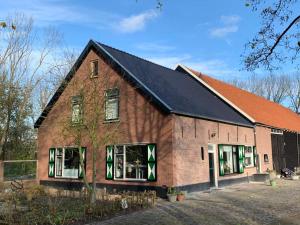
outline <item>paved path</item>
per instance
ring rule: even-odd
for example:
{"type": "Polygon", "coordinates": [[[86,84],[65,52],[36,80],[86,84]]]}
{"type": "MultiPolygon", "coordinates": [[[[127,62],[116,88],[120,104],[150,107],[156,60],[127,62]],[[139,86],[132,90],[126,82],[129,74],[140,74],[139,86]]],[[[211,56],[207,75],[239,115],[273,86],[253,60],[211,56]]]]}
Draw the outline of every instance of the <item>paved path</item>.
{"type": "Polygon", "coordinates": [[[265,184],[260,184],[256,183],[236,185],[209,193],[202,192],[190,194],[188,198],[183,202],[170,203],[165,201],[160,201],[156,207],[143,211],[133,213],[113,218],[112,219],[92,224],[93,225],[125,225],[123,224],[137,225],[141,224],[146,225],[174,225],[179,225],[183,224],[192,225],[196,224],[213,225],[223,224],[234,225],[240,225],[245,224],[249,225],[278,224],[300,225],[300,181],[278,181],[278,185],[274,188],[265,184]]]}

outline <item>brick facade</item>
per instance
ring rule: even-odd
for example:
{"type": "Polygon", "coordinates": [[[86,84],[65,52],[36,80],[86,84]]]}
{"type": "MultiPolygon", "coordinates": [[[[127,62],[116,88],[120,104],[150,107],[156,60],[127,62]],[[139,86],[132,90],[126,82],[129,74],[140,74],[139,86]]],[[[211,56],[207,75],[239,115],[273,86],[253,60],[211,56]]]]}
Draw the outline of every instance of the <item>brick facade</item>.
{"type": "MultiPolygon", "coordinates": [[[[96,84],[100,87],[97,91],[100,97],[104,95],[105,88],[113,88],[117,86],[120,92],[120,120],[112,123],[100,122],[97,135],[101,136],[112,127],[118,125],[119,134],[114,142],[119,144],[148,143],[157,143],[157,182],[139,182],[113,181],[105,179],[105,145],[99,148],[97,159],[97,183],[106,184],[153,186],[181,186],[209,182],[208,151],[207,153],[208,143],[217,145],[221,144],[244,145],[255,146],[254,128],[244,127],[171,114],[165,114],[112,68],[108,63],[98,56],[94,51],[90,51],[70,82],[41,125],[38,130],[38,159],[39,163],[38,178],[43,181],[65,181],[67,179],[48,178],[48,168],[49,148],[56,147],[74,146],[74,137],[65,133],[66,120],[71,117],[71,97],[78,94],[79,87],[85,86],[84,92],[88,93],[94,90],[90,86],[96,84]],[[99,59],[99,77],[91,79],[88,74],[90,61],[99,59]],[[204,147],[204,161],[200,157],[200,148],[204,147]]],[[[263,171],[272,166],[270,130],[262,127],[256,127],[256,138],[258,154],[269,154],[269,164],[262,164],[263,171]]],[[[91,181],[92,160],[91,144],[85,132],[82,146],[87,146],[87,178],[91,181]]],[[[226,176],[217,179],[241,178],[256,172],[256,168],[246,168],[244,174],[226,176]]],[[[79,181],[68,179],[67,181],[79,181]]]]}

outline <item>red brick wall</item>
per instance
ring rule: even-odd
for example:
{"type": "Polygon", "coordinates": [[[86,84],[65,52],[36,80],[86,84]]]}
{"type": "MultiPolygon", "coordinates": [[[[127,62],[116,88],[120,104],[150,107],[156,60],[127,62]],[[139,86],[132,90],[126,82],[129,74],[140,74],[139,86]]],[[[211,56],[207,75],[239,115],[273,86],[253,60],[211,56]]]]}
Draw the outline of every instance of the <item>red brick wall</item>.
{"type": "MultiPolygon", "coordinates": [[[[217,145],[220,144],[245,145],[254,146],[254,133],[253,128],[250,128],[204,120],[181,116],[174,116],[173,150],[174,164],[174,184],[178,186],[183,185],[194,184],[206,182],[209,182],[209,172],[208,149],[208,143],[217,145]],[[203,147],[205,152],[204,156],[205,156],[204,160],[201,159],[201,147],[203,147]]],[[[219,180],[229,179],[243,177],[256,173],[256,167],[251,168],[245,168],[245,173],[241,174],[227,175],[223,177],[218,177],[219,180]]]]}
{"type": "MultiPolygon", "coordinates": [[[[87,56],[73,78],[64,91],[42,124],[38,131],[38,140],[39,180],[48,180],[48,148],[53,147],[74,146],[74,138],[69,135],[65,130],[66,122],[71,117],[71,96],[78,94],[78,90],[83,85],[86,92],[92,91],[88,88],[95,84],[95,78],[99,86],[99,96],[103,96],[104,92],[104,88],[112,88],[118,85],[120,92],[120,121],[118,124],[119,136],[113,141],[120,144],[131,143],[157,143],[158,177],[157,182],[146,183],[137,183],[141,185],[166,185],[171,186],[173,177],[172,170],[172,123],[171,116],[163,114],[157,107],[152,104],[130,84],[119,75],[105,62],[92,51],[87,56]],[[90,79],[88,73],[89,61],[99,59],[99,77],[90,79]],[[104,78],[106,74],[110,78],[104,78]]],[[[126,182],[109,181],[105,180],[105,146],[100,146],[97,157],[97,182],[106,183],[124,183],[126,182]]],[[[87,147],[87,175],[89,180],[91,180],[91,168],[92,164],[91,159],[91,142],[89,138],[85,138],[81,145],[87,147]]],[[[108,130],[116,127],[116,124],[105,123],[99,122],[98,136],[99,138],[108,130]]],[[[130,184],[136,184],[131,181],[130,184]]],[[[87,134],[82,135],[87,137],[87,134]]]]}
{"type": "Polygon", "coordinates": [[[257,153],[259,154],[261,165],[262,172],[264,172],[268,169],[272,170],[273,168],[272,152],[271,137],[271,129],[269,128],[264,127],[260,126],[256,126],[256,139],[257,153]],[[264,154],[268,154],[269,162],[264,162],[264,154]]]}

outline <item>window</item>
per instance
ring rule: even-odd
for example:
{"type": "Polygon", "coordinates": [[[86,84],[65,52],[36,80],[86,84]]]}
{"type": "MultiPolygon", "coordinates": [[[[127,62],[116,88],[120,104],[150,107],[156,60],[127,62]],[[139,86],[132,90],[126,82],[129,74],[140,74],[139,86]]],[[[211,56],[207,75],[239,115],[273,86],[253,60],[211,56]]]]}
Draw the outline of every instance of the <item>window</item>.
{"type": "Polygon", "coordinates": [[[250,146],[245,146],[245,167],[254,167],[254,157],[253,148],[250,146]]]}
{"type": "Polygon", "coordinates": [[[236,146],[224,146],[223,150],[224,168],[224,174],[229,174],[236,173],[237,171],[237,161],[236,146]]]}
{"type": "Polygon", "coordinates": [[[90,64],[90,76],[91,78],[96,77],[98,77],[98,60],[93,60],[95,61],[91,61],[90,64]]]}
{"type": "Polygon", "coordinates": [[[72,178],[78,178],[80,161],[79,150],[76,148],[58,148],[57,150],[56,148],[55,171],[55,177],[72,178]]]}
{"type": "Polygon", "coordinates": [[[283,131],[279,129],[271,129],[271,133],[274,134],[276,134],[283,135],[283,131]]]}
{"type": "Polygon", "coordinates": [[[267,163],[269,162],[268,154],[264,154],[264,162],[267,163]]]}
{"type": "Polygon", "coordinates": [[[115,89],[110,89],[106,91],[105,92],[105,119],[106,121],[117,120],[119,119],[119,91],[116,87],[115,89]]]}
{"type": "Polygon", "coordinates": [[[80,96],[73,96],[72,99],[72,123],[78,123],[82,122],[82,97],[80,96]]]}
{"type": "Polygon", "coordinates": [[[115,179],[134,180],[146,180],[147,178],[147,145],[121,145],[115,147],[114,159],[115,165],[114,164],[115,172],[115,179]]]}
{"type": "Polygon", "coordinates": [[[201,159],[204,160],[204,149],[205,148],[201,147],[201,159]]]}

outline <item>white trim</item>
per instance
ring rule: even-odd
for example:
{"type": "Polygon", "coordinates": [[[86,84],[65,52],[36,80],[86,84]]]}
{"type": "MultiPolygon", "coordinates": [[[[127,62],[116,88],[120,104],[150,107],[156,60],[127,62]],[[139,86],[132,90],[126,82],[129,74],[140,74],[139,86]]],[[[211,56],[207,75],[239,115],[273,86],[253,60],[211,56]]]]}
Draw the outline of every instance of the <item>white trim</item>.
{"type": "MultiPolygon", "coordinates": [[[[57,176],[56,173],[56,163],[57,157],[56,152],[58,148],[55,149],[55,158],[54,173],[54,177],[57,178],[66,178],[75,179],[79,179],[79,175],[77,172],[77,176],[64,176],[64,171],[65,155],[65,149],[78,149],[78,153],[79,152],[79,148],[77,147],[61,147],[62,151],[63,151],[62,154],[61,160],[62,158],[62,165],[61,163],[62,168],[61,172],[61,176],[57,176]]],[[[79,166],[77,170],[79,171],[79,166]]]]}
{"type": "Polygon", "coordinates": [[[215,94],[231,106],[238,111],[244,116],[252,122],[254,123],[256,122],[255,119],[250,116],[245,112],[228,99],[226,98],[220,93],[219,92],[204,81],[195,74],[188,68],[185,66],[181,64],[177,64],[175,68],[176,70],[179,66],[180,67],[184,70],[195,79],[201,83],[209,89],[215,94]]]}
{"type": "MultiPolygon", "coordinates": [[[[218,173],[219,169],[218,168],[219,164],[216,162],[218,162],[217,153],[216,148],[217,150],[217,146],[216,144],[208,143],[207,147],[208,146],[212,146],[213,148],[213,150],[209,151],[208,149],[208,154],[211,153],[213,154],[213,158],[214,162],[213,161],[214,167],[214,178],[215,188],[218,188],[218,173]]],[[[209,158],[208,159],[209,161],[209,158]]]]}
{"type": "MultiPolygon", "coordinates": [[[[139,143],[137,144],[118,144],[114,145],[114,151],[113,158],[114,164],[113,173],[114,175],[113,180],[122,181],[147,181],[147,179],[143,178],[140,179],[136,178],[126,178],[126,147],[129,146],[147,146],[147,144],[139,143]],[[123,148],[123,178],[116,178],[116,162],[115,155],[116,157],[116,152],[115,150],[117,146],[122,146],[123,148]]],[[[147,164],[146,167],[147,169],[147,164]]]]}

